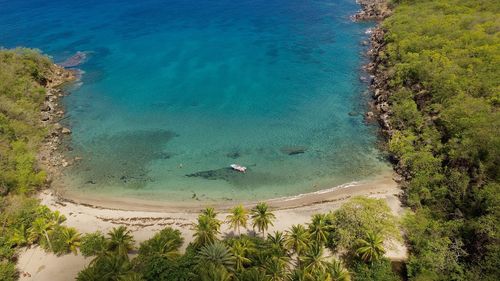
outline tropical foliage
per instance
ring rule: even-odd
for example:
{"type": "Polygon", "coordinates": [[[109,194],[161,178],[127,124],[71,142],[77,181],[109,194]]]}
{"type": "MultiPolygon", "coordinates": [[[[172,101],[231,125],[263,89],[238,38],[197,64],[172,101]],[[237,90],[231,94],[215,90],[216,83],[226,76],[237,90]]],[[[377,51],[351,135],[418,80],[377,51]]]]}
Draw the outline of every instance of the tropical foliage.
{"type": "Polygon", "coordinates": [[[239,205],[234,207],[234,208],[230,210],[230,214],[226,217],[226,222],[230,224],[230,225],[233,229],[238,231],[238,235],[241,235],[241,231],[240,228],[242,227],[246,229],[249,216],[247,210],[241,205],[239,205]]]}
{"type": "Polygon", "coordinates": [[[216,217],[215,212],[210,209],[206,209],[203,213],[198,216],[197,224],[193,225],[194,235],[195,239],[194,244],[199,247],[207,244],[214,243],[217,239],[217,235],[220,234],[220,229],[221,223],[216,217]]]}
{"type": "MultiPolygon", "coordinates": [[[[385,39],[376,62],[387,82],[389,121],[392,126],[388,142],[388,149],[403,179],[404,203],[413,210],[402,219],[410,251],[407,270],[409,280],[497,280],[500,275],[500,187],[499,179],[500,141],[498,131],[500,127],[500,51],[499,22],[500,6],[496,0],[392,0],[396,7],[392,16],[384,21],[385,39]]],[[[220,238],[222,222],[213,208],[206,208],[193,226],[195,240],[181,253],[183,241],[178,230],[166,228],[138,246],[138,256],[131,260],[128,253],[137,248],[129,229],[119,226],[106,234],[94,233],[81,236],[75,229],[64,226],[64,216],[50,210],[29,196],[45,184],[47,176],[36,163],[36,153],[47,130],[39,121],[47,85],[57,70],[48,58],[33,49],[0,50],[0,220],[2,224],[0,239],[0,280],[16,280],[19,274],[15,268],[16,250],[20,247],[36,245],[57,254],[78,253],[94,258],[89,266],[79,273],[77,280],[312,280],[399,280],[383,255],[388,242],[400,239],[396,220],[382,200],[355,198],[337,210],[327,214],[315,214],[307,225],[294,225],[289,230],[265,235],[276,218],[263,202],[249,212],[242,205],[233,208],[225,220],[239,235],[231,237],[220,238]],[[262,236],[250,236],[240,231],[247,228],[250,223],[262,236]]]]}
{"type": "Polygon", "coordinates": [[[78,235],[73,229],[67,228],[62,225],[65,219],[59,212],[51,212],[47,207],[39,205],[38,201],[28,196],[44,185],[46,180],[46,174],[37,166],[36,155],[47,129],[40,123],[40,110],[44,101],[46,92],[45,86],[53,79],[58,70],[47,57],[34,50],[19,48],[11,50],[0,50],[0,220],[2,224],[0,235],[0,280],[15,280],[18,276],[14,263],[16,259],[16,248],[36,244],[47,250],[60,254],[75,252],[78,246],[78,235]]]}
{"type": "Polygon", "coordinates": [[[230,227],[237,232],[237,236],[220,237],[222,222],[213,208],[207,208],[199,215],[197,223],[193,225],[194,239],[182,255],[181,250],[183,240],[179,231],[167,227],[137,247],[130,230],[123,226],[116,227],[105,235],[99,232],[82,235],[73,228],[64,226],[65,217],[58,212],[53,212],[28,195],[43,185],[45,180],[44,173],[37,166],[34,156],[46,131],[39,121],[41,108],[45,95],[45,86],[51,79],[54,68],[49,59],[31,50],[19,49],[10,51],[0,50],[0,159],[0,218],[2,225],[0,240],[0,280],[16,280],[19,276],[14,264],[16,257],[16,248],[36,244],[49,251],[59,255],[78,252],[87,257],[92,257],[91,263],[78,274],[77,280],[286,280],[296,275],[308,278],[303,280],[330,280],[335,273],[348,277],[351,264],[342,265],[329,256],[333,254],[323,246],[332,236],[333,214],[317,215],[308,226],[298,225],[285,232],[267,233],[276,218],[269,206],[261,202],[249,211],[240,205],[232,209],[226,220],[230,227]],[[262,237],[242,233],[249,225],[261,233],[262,237]],[[132,261],[128,255],[136,249],[138,254],[132,261]],[[313,236],[316,242],[308,243],[313,236]]]}
{"type": "Polygon", "coordinates": [[[393,127],[389,141],[389,149],[398,164],[398,169],[405,179],[405,202],[416,211],[405,219],[411,253],[408,266],[410,280],[497,280],[500,275],[500,213],[498,208],[500,199],[499,169],[500,165],[500,44],[500,6],[496,0],[469,1],[465,0],[400,0],[392,16],[384,22],[383,27],[386,31],[384,46],[377,61],[388,83],[390,120],[393,127]]]}
{"type": "Polygon", "coordinates": [[[251,218],[253,221],[253,229],[257,228],[258,231],[262,232],[262,235],[265,236],[265,232],[269,227],[274,225],[273,222],[276,218],[274,214],[273,213],[269,211],[269,207],[266,202],[261,202],[256,205],[251,211],[251,218]]]}
{"type": "MultiPolygon", "coordinates": [[[[383,200],[360,198],[354,198],[339,209],[330,213],[314,215],[308,225],[294,225],[286,232],[276,231],[269,233],[265,239],[258,234],[235,234],[231,232],[222,239],[220,231],[221,223],[212,221],[218,217],[214,209],[209,208],[202,211],[198,218],[198,223],[194,227],[193,242],[188,245],[183,255],[180,251],[183,243],[180,231],[167,227],[139,245],[138,256],[130,261],[127,253],[135,249],[131,238],[124,239],[129,232],[125,227],[116,228],[105,237],[101,233],[86,234],[82,240],[82,248],[86,244],[89,249],[81,252],[92,252],[96,254],[90,265],[79,274],[78,280],[91,280],[99,275],[103,281],[127,278],[137,280],[181,280],[185,281],[210,280],[225,280],[229,281],[244,280],[280,281],[297,280],[315,281],[319,280],[332,281],[342,281],[357,280],[357,272],[369,279],[358,280],[393,280],[397,277],[392,271],[390,265],[383,256],[385,252],[384,240],[398,239],[393,233],[397,223],[383,200]],[[353,205],[358,211],[359,219],[346,226],[347,230],[341,233],[350,237],[361,237],[347,249],[338,247],[333,250],[324,246],[330,237],[337,237],[335,217],[352,211],[353,205]],[[381,217],[377,224],[362,224],[363,217],[381,217]],[[128,245],[123,247],[127,252],[120,252],[118,244],[128,245]],[[371,268],[377,269],[376,273],[370,275],[371,268]],[[207,237],[206,233],[210,233],[210,239],[200,238],[207,237]],[[101,251],[102,245],[106,245],[105,251],[101,251]],[[372,206],[382,206],[377,209],[372,206]],[[394,279],[384,279],[388,276],[394,279]]],[[[265,206],[263,213],[255,207],[252,212],[252,225],[263,217],[274,218],[272,211],[262,202],[256,206],[265,206]]],[[[228,228],[234,229],[234,220],[228,220],[228,228]]],[[[238,206],[229,214],[242,214],[240,210],[233,212],[238,206]]]]}

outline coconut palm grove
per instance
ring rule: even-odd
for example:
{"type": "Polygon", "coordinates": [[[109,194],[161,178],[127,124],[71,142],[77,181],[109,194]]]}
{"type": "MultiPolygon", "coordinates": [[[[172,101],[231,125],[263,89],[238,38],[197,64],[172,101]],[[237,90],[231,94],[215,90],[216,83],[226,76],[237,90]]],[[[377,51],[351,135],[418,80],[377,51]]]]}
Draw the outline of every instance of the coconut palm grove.
{"type": "Polygon", "coordinates": [[[71,251],[73,247],[79,247],[82,254],[92,258],[91,264],[78,274],[77,280],[288,280],[353,280],[355,275],[357,280],[399,280],[398,275],[392,270],[390,261],[384,257],[385,248],[391,246],[383,241],[401,239],[397,226],[397,221],[382,200],[361,198],[353,199],[334,212],[314,215],[308,225],[298,224],[283,232],[279,231],[266,234],[267,229],[276,221],[275,216],[265,203],[260,203],[248,211],[242,206],[233,207],[226,218],[222,217],[212,208],[207,208],[199,214],[197,222],[192,226],[194,230],[194,241],[181,253],[184,240],[179,230],[168,227],[155,234],[152,238],[137,245],[127,228],[123,226],[118,227],[106,234],[99,232],[82,235],[74,233],[63,241],[62,252],[71,251]],[[228,237],[221,237],[221,225],[225,223],[229,224],[233,231],[228,237]],[[131,260],[127,253],[138,250],[138,255],[131,260]],[[352,218],[344,221],[345,216],[352,218]]]}

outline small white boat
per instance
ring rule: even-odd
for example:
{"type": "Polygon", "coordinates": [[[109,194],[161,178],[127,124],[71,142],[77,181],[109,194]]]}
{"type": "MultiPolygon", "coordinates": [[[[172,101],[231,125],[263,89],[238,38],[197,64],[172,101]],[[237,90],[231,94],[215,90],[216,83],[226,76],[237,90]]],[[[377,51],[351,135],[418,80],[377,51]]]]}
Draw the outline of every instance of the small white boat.
{"type": "Polygon", "coordinates": [[[230,166],[233,170],[244,173],[246,172],[247,168],[243,166],[236,164],[231,164],[230,166]]]}

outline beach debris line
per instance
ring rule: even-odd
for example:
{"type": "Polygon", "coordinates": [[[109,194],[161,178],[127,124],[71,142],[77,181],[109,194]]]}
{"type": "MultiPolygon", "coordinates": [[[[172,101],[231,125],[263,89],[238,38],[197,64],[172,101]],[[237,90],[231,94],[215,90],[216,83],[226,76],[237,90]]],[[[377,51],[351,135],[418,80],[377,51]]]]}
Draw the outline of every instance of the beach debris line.
{"type": "Polygon", "coordinates": [[[237,164],[231,164],[230,167],[234,170],[240,172],[245,173],[247,169],[248,168],[237,164]]]}

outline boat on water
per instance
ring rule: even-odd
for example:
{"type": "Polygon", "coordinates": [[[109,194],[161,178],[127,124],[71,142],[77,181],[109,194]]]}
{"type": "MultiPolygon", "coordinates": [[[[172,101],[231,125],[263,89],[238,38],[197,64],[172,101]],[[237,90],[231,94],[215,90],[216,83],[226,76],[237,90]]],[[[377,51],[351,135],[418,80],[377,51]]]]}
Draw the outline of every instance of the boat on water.
{"type": "Polygon", "coordinates": [[[247,168],[243,166],[236,164],[231,164],[230,166],[233,170],[244,173],[246,172],[247,168]]]}

